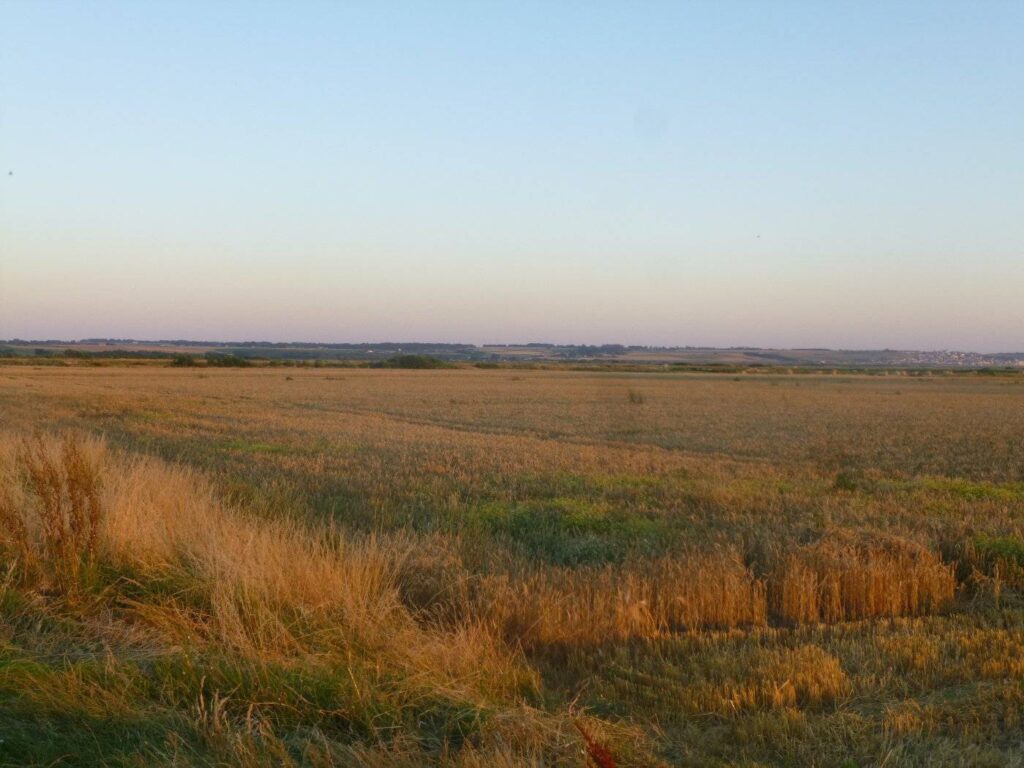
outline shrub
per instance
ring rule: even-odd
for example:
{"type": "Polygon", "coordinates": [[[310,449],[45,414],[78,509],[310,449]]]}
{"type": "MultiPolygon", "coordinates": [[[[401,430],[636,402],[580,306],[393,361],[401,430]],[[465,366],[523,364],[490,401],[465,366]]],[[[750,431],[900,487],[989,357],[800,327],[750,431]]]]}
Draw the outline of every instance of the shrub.
{"type": "Polygon", "coordinates": [[[383,361],[375,361],[369,365],[373,368],[425,369],[438,369],[452,367],[448,363],[433,357],[425,355],[420,355],[410,354],[393,356],[383,361]]]}
{"type": "Polygon", "coordinates": [[[833,486],[834,490],[852,492],[857,490],[860,476],[856,471],[850,470],[842,470],[836,474],[833,486]]]}
{"type": "Polygon", "coordinates": [[[208,365],[218,367],[251,367],[252,363],[250,360],[233,354],[223,354],[207,353],[206,357],[208,365]]]}
{"type": "Polygon", "coordinates": [[[172,359],[171,365],[177,367],[194,367],[198,365],[197,361],[195,356],[186,354],[175,354],[172,359]]]}

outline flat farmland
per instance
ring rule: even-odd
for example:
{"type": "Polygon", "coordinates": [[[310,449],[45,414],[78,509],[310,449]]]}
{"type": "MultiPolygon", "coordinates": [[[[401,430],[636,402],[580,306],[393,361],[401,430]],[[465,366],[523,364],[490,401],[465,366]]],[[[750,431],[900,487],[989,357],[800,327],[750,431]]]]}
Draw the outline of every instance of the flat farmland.
{"type": "Polygon", "coordinates": [[[70,365],[0,367],[0,511],[5,522],[0,679],[0,758],[9,764],[214,765],[605,765],[950,765],[1021,765],[1024,641],[1024,377],[968,374],[896,375],[616,373],[518,368],[412,371],[330,367],[192,368],[70,365]],[[48,520],[65,520],[59,547],[49,537],[48,520]]]}

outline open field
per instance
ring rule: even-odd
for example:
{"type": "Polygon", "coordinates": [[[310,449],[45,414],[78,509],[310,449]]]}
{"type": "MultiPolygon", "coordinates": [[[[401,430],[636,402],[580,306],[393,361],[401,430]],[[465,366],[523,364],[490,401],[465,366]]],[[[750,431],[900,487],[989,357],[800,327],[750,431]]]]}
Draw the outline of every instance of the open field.
{"type": "Polygon", "coordinates": [[[583,766],[607,749],[617,765],[854,766],[1024,766],[1024,376],[923,376],[629,374],[507,368],[418,371],[324,368],[177,369],[157,366],[0,366],[0,765],[147,765],[583,766]]]}

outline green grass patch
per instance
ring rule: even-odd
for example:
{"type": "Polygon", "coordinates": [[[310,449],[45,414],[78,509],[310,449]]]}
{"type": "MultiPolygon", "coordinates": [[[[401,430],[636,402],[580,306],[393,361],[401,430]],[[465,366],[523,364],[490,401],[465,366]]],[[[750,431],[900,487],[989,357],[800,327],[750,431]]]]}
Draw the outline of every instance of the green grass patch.
{"type": "Polygon", "coordinates": [[[640,549],[655,552],[665,538],[669,528],[667,520],[618,511],[606,503],[568,497],[514,504],[492,502],[476,510],[475,522],[491,534],[510,541],[530,556],[551,564],[570,566],[596,565],[622,561],[630,551],[640,549]]]}
{"type": "Polygon", "coordinates": [[[983,500],[992,500],[1010,502],[1024,500],[1024,483],[1018,483],[1000,484],[974,481],[958,478],[928,478],[921,482],[925,488],[947,494],[970,501],[983,500]]]}
{"type": "Polygon", "coordinates": [[[1008,561],[1024,566],[1024,540],[1014,536],[1003,536],[999,537],[982,535],[974,538],[973,543],[976,551],[984,559],[990,561],[1003,560],[1008,561]]]}

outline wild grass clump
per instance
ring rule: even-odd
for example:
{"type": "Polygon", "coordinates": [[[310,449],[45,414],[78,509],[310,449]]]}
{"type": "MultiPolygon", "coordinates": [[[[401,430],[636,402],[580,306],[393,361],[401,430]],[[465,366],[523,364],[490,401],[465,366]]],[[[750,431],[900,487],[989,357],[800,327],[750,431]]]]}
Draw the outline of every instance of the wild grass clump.
{"type": "Polygon", "coordinates": [[[180,353],[178,353],[173,355],[170,365],[174,367],[197,367],[198,365],[197,359],[195,355],[180,353]]]}
{"type": "Polygon", "coordinates": [[[929,614],[943,610],[953,599],[957,585],[952,567],[924,547],[900,540],[856,544],[828,540],[784,552],[767,578],[758,578],[735,550],[675,555],[603,568],[539,568],[516,576],[485,579],[480,593],[488,603],[481,609],[506,638],[525,647],[592,645],[633,638],[650,638],[673,632],[765,626],[770,622],[785,625],[836,623],[858,619],[929,614]]]}
{"type": "Polygon", "coordinates": [[[14,565],[22,581],[42,581],[46,587],[68,595],[77,592],[84,572],[95,564],[105,509],[102,497],[101,469],[103,461],[103,443],[67,434],[58,441],[46,441],[40,436],[21,440],[13,450],[8,447],[8,460],[0,478],[0,525],[3,544],[15,555],[14,565]]]}

